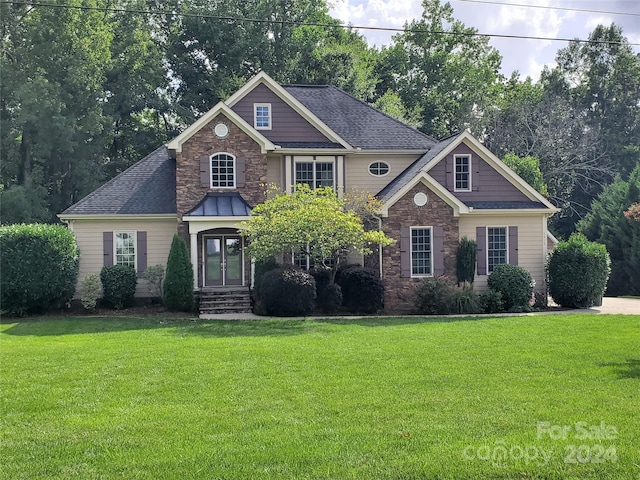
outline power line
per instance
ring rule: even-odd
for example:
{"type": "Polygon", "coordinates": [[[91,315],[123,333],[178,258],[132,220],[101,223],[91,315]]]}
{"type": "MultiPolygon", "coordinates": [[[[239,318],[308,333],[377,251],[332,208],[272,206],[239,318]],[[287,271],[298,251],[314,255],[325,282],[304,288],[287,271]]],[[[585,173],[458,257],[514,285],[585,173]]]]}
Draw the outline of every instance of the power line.
{"type": "Polygon", "coordinates": [[[523,4],[517,3],[500,2],[487,0],[456,0],[454,1],[473,3],[498,5],[522,7],[530,8],[547,9],[572,12],[593,13],[616,15],[640,17],[640,13],[622,12],[607,11],[575,8],[538,5],[523,4]]]}
{"type": "MultiPolygon", "coordinates": [[[[175,17],[209,19],[230,22],[263,23],[299,26],[310,26],[314,27],[394,32],[402,33],[408,31],[403,28],[362,26],[315,22],[302,22],[298,21],[262,19],[217,15],[202,13],[193,13],[176,11],[146,10],[126,8],[107,7],[103,8],[79,5],[55,4],[36,2],[11,1],[10,4],[36,7],[69,9],[117,13],[126,13],[148,15],[165,15],[175,17]]],[[[458,36],[514,39],[585,43],[596,44],[609,44],[620,45],[623,43],[603,40],[587,40],[575,38],[569,38],[534,36],[499,34],[492,34],[476,32],[459,32],[418,29],[410,29],[410,33],[441,34],[458,36]]],[[[640,46],[640,43],[626,43],[632,46],[640,46]]]]}

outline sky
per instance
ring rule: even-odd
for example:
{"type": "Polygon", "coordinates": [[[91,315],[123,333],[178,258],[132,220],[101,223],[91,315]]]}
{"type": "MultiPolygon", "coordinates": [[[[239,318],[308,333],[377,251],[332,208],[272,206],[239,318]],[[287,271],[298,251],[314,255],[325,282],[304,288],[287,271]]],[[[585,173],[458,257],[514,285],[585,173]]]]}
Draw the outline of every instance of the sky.
{"type": "MultiPolygon", "coordinates": [[[[449,0],[454,10],[454,17],[469,27],[475,27],[479,33],[559,38],[575,38],[586,39],[599,23],[608,26],[613,22],[620,26],[630,43],[639,44],[632,47],[635,52],[640,52],[640,0],[494,0],[490,3],[481,3],[477,0],[449,0]],[[525,4],[575,10],[563,10],[547,8],[536,8],[507,5],[498,5],[494,3],[525,4]],[[575,11],[579,9],[606,12],[620,12],[633,15],[616,15],[612,13],[599,13],[575,11]]],[[[420,0],[329,0],[331,16],[355,26],[403,28],[405,21],[421,17],[422,7],[420,0]]],[[[523,80],[527,75],[538,81],[542,67],[555,65],[554,59],[558,50],[567,46],[567,41],[531,40],[492,38],[490,44],[502,54],[502,73],[507,77],[515,70],[519,71],[523,80]]],[[[359,32],[367,38],[369,45],[390,45],[392,32],[388,32],[363,29],[359,32]]]]}

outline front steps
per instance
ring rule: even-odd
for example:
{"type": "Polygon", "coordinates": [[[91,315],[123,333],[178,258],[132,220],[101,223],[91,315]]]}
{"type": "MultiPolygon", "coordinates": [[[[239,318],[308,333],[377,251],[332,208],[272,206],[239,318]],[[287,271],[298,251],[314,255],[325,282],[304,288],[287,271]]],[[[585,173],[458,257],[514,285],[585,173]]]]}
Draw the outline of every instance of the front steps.
{"type": "Polygon", "coordinates": [[[224,287],[222,288],[215,288],[204,289],[199,292],[199,311],[200,315],[235,314],[248,313],[252,312],[250,293],[248,287],[224,287]]]}

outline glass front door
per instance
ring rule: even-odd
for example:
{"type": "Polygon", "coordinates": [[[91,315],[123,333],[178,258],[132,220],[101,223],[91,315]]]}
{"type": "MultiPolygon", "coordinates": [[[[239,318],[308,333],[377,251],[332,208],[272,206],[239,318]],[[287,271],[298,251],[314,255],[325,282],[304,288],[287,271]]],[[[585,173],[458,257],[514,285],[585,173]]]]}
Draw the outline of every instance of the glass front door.
{"type": "Polygon", "coordinates": [[[243,265],[242,256],[242,239],[238,236],[205,236],[205,286],[213,286],[242,285],[242,269],[243,265]]]}

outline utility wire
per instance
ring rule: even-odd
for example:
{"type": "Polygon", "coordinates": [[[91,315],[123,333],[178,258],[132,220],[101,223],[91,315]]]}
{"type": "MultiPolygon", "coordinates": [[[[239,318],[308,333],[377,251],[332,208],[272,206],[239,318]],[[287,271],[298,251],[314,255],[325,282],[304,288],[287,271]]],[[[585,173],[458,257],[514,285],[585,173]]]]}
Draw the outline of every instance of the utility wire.
{"type": "MultiPolygon", "coordinates": [[[[231,23],[238,22],[275,24],[301,26],[313,26],[317,27],[394,32],[402,33],[408,31],[412,33],[437,34],[471,37],[502,38],[511,39],[537,40],[563,42],[572,42],[594,44],[605,44],[622,45],[622,42],[618,42],[602,40],[587,40],[575,38],[569,38],[534,36],[499,34],[491,34],[475,32],[461,32],[414,29],[407,30],[403,28],[362,26],[354,25],[345,25],[338,23],[304,22],[287,20],[280,20],[262,19],[217,15],[202,13],[192,13],[176,11],[147,10],[110,7],[104,8],[79,5],[53,4],[37,2],[9,1],[3,0],[2,3],[49,8],[72,9],[87,11],[140,14],[157,16],[164,15],[175,17],[207,19],[225,21],[231,23]]],[[[625,43],[631,46],[640,46],[640,43],[625,43]]]]}
{"type": "Polygon", "coordinates": [[[526,4],[501,2],[486,0],[456,0],[454,1],[473,3],[498,5],[522,7],[530,8],[547,9],[565,11],[574,12],[593,13],[628,16],[640,17],[640,13],[624,12],[619,12],[596,10],[562,7],[526,4]]]}

